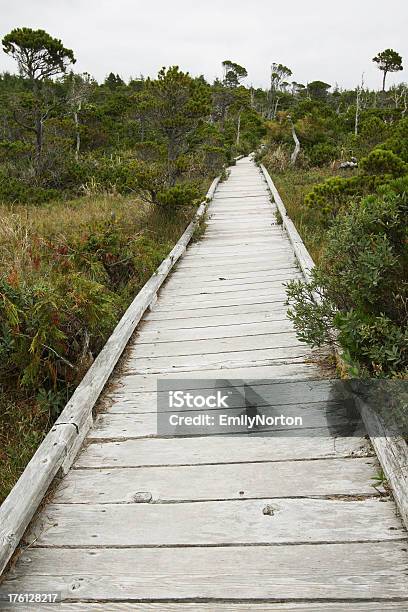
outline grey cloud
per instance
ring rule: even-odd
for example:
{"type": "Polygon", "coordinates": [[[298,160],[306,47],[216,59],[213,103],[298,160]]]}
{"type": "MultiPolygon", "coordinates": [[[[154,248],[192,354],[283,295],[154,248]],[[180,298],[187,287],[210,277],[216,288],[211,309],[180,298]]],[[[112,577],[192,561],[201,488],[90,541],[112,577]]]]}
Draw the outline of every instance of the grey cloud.
{"type": "MultiPolygon", "coordinates": [[[[408,40],[405,35],[408,12],[408,4],[402,0],[388,0],[386,4],[377,0],[345,0],[335,3],[324,0],[293,0],[289,2],[270,0],[171,0],[37,0],[21,0],[17,3],[1,0],[1,36],[19,25],[45,29],[62,40],[66,46],[73,48],[78,59],[76,70],[89,72],[101,81],[109,71],[119,72],[124,78],[141,74],[154,76],[162,65],[176,64],[194,74],[204,74],[210,81],[221,73],[221,61],[226,58],[243,64],[249,71],[248,82],[258,86],[267,86],[269,67],[272,61],[282,62],[293,69],[293,78],[299,82],[318,79],[345,87],[356,87],[364,71],[366,85],[380,87],[380,75],[370,59],[380,50],[392,46],[408,61],[408,40]]],[[[15,70],[15,62],[0,52],[0,70],[15,70]]],[[[389,77],[389,84],[403,80],[406,71],[389,77]]]]}

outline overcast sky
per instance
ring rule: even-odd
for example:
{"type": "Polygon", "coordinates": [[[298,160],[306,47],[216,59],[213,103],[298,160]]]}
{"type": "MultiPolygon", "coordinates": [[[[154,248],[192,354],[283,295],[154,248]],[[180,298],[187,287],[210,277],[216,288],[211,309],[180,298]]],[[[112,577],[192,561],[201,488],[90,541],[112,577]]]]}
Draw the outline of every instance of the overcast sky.
{"type": "MultiPolygon", "coordinates": [[[[406,0],[271,0],[18,0],[0,0],[1,37],[15,27],[41,28],[61,39],[66,46],[73,49],[77,59],[76,72],[87,71],[101,81],[111,70],[126,79],[141,74],[154,76],[161,67],[176,64],[195,75],[204,74],[210,81],[221,74],[221,60],[229,59],[245,66],[250,74],[246,82],[255,86],[267,86],[270,63],[276,61],[289,66],[293,72],[293,80],[304,83],[318,79],[334,85],[336,80],[341,87],[356,87],[364,71],[367,86],[379,88],[381,79],[378,70],[371,60],[376,53],[391,46],[403,56],[407,69],[389,77],[388,83],[408,81],[408,4],[406,0]]],[[[17,70],[13,60],[0,51],[0,70],[17,70]]]]}

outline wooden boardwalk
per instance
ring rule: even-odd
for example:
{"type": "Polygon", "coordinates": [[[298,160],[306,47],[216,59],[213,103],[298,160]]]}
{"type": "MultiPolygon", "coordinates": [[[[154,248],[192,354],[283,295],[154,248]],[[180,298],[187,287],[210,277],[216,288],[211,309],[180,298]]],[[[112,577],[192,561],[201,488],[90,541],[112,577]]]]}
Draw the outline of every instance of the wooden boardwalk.
{"type": "MultiPolygon", "coordinates": [[[[164,437],[156,434],[157,378],[204,379],[269,379],[292,380],[321,378],[308,349],[298,341],[286,315],[284,282],[301,276],[289,240],[275,220],[266,183],[255,164],[246,157],[232,168],[230,178],[216,189],[203,239],[190,246],[161,290],[156,304],[145,316],[99,402],[99,414],[71,470],[50,495],[24,539],[28,545],[2,585],[0,592],[60,592],[64,601],[53,608],[69,611],[198,611],[207,612],[292,611],[387,611],[408,609],[408,559],[406,535],[392,500],[380,497],[371,484],[379,465],[365,437],[331,439],[318,433],[327,426],[328,385],[324,381],[305,390],[304,403],[291,409],[306,412],[313,425],[308,436],[291,437],[248,434],[243,435],[164,437]]],[[[48,606],[27,606],[27,610],[48,610],[48,606]]]]}

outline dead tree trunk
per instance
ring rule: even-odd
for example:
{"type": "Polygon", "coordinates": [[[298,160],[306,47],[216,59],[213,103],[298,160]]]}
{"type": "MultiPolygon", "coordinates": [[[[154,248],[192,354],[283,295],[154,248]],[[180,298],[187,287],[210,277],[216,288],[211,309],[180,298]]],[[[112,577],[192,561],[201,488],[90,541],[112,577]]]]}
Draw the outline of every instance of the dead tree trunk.
{"type": "Polygon", "coordinates": [[[238,146],[240,141],[240,134],[241,122],[241,118],[242,110],[240,110],[238,114],[237,127],[236,146],[238,146]]]}
{"type": "Polygon", "coordinates": [[[298,155],[300,151],[301,146],[294,127],[293,123],[291,123],[291,126],[292,136],[295,143],[295,147],[292,153],[290,163],[291,166],[295,166],[298,155]]]}
{"type": "Polygon", "coordinates": [[[81,109],[81,103],[79,103],[77,108],[75,109],[74,114],[74,119],[76,135],[75,157],[78,161],[79,157],[81,142],[80,130],[79,121],[79,113],[81,109]]]}
{"type": "Polygon", "coordinates": [[[355,122],[355,126],[354,133],[356,137],[358,134],[359,121],[360,109],[360,103],[361,91],[359,87],[357,88],[356,103],[355,122]]]}

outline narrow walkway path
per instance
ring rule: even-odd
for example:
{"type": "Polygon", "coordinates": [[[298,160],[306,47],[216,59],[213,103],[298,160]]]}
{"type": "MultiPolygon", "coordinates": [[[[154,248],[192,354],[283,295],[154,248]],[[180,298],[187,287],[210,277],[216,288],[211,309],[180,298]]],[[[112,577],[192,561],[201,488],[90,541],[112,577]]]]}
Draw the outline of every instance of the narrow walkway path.
{"type": "Polygon", "coordinates": [[[320,376],[307,348],[298,342],[286,314],[284,282],[300,276],[290,244],[275,220],[266,184],[254,163],[246,157],[232,168],[230,179],[218,186],[203,239],[191,246],[163,287],[155,307],[145,316],[99,403],[100,413],[73,468],[46,503],[26,539],[30,545],[11,572],[2,591],[60,592],[67,602],[54,608],[68,610],[229,611],[408,610],[407,542],[393,502],[379,498],[371,483],[379,467],[365,438],[331,438],[319,434],[326,428],[330,391],[327,381],[312,385],[306,381],[320,376]],[[234,379],[266,379],[261,394],[267,398],[277,380],[286,381],[281,404],[307,416],[308,435],[291,437],[256,434],[167,438],[156,434],[157,378],[189,379],[234,379]],[[291,380],[306,380],[301,404],[293,405],[291,380]],[[151,503],[135,503],[145,498],[139,492],[151,493],[151,503]]]}

